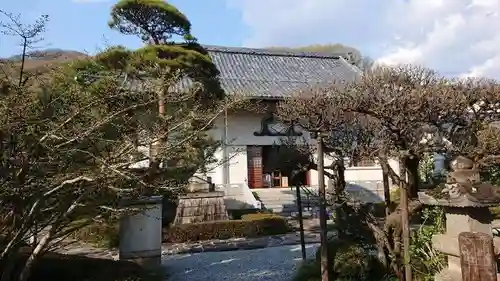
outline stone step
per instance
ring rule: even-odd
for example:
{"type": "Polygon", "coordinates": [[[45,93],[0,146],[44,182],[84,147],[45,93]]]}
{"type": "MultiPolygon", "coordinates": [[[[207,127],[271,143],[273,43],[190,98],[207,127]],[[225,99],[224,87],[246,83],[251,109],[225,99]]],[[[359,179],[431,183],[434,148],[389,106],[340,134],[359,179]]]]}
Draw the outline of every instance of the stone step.
{"type": "MultiPolygon", "coordinates": [[[[271,198],[267,199],[262,199],[258,200],[264,203],[267,202],[269,203],[274,202],[275,202],[279,204],[291,204],[289,203],[296,204],[297,202],[297,200],[290,200],[274,198],[271,198]]],[[[303,204],[312,203],[318,202],[320,200],[300,200],[303,204]]]]}
{"type": "MultiPolygon", "coordinates": [[[[275,194],[276,195],[270,194],[262,195],[257,194],[260,199],[269,198],[286,198],[295,200],[296,198],[296,196],[289,195],[275,194]]],[[[317,201],[318,197],[316,196],[301,196],[301,199],[316,199],[317,201]]]]}
{"type": "MultiPolygon", "coordinates": [[[[264,206],[296,206],[297,204],[297,202],[293,201],[274,201],[276,200],[270,201],[263,201],[265,200],[261,201],[264,206]]],[[[316,206],[318,205],[317,202],[302,202],[302,205],[303,207],[316,206]]]]}

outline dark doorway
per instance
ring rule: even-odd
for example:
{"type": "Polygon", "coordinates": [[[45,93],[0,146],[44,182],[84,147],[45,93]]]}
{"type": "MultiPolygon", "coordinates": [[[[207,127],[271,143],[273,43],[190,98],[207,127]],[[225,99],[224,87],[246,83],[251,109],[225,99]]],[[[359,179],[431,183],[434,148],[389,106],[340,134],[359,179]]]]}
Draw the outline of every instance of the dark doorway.
{"type": "Polygon", "coordinates": [[[293,156],[298,153],[288,146],[271,145],[267,146],[263,146],[262,152],[263,172],[263,187],[287,187],[307,184],[307,170],[300,170],[300,163],[297,163],[297,158],[293,156]]]}

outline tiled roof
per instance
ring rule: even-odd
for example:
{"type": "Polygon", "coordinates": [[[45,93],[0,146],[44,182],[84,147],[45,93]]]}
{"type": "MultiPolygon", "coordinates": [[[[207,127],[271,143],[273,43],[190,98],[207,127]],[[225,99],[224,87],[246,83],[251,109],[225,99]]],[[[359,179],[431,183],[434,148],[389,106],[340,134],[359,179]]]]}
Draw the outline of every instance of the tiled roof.
{"type": "Polygon", "coordinates": [[[294,52],[232,47],[204,46],[220,72],[220,81],[227,94],[236,93],[256,97],[278,99],[289,96],[301,89],[335,81],[352,81],[361,74],[358,68],[350,64],[339,55],[318,53],[294,52]]]}

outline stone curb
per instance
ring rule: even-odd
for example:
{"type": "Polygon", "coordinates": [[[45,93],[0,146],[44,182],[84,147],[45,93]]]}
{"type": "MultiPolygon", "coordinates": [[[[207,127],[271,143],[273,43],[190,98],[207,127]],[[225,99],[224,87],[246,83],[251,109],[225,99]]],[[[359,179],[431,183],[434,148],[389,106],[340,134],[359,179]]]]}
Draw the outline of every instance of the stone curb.
{"type": "MultiPolygon", "coordinates": [[[[194,243],[188,243],[180,245],[170,245],[162,247],[162,256],[208,252],[216,252],[240,250],[248,250],[272,247],[295,245],[300,245],[300,237],[298,233],[290,233],[282,236],[271,236],[246,239],[248,238],[240,238],[224,240],[206,241],[194,243]]],[[[320,242],[319,234],[305,233],[305,244],[316,244],[320,242]]]]}
{"type": "MultiPolygon", "coordinates": [[[[283,246],[300,245],[300,234],[297,232],[288,234],[251,238],[233,238],[225,240],[200,241],[198,242],[178,244],[162,244],[162,256],[166,256],[182,254],[188,254],[208,252],[217,252],[241,250],[248,250],[283,246]]],[[[96,258],[103,258],[107,259],[118,260],[118,249],[103,249],[95,248],[89,245],[81,243],[71,243],[55,251],[62,254],[75,255],[79,255],[96,258]]],[[[316,244],[320,242],[320,238],[318,233],[309,233],[305,232],[305,244],[316,244]]],[[[330,237],[334,233],[329,233],[330,237]]]]}

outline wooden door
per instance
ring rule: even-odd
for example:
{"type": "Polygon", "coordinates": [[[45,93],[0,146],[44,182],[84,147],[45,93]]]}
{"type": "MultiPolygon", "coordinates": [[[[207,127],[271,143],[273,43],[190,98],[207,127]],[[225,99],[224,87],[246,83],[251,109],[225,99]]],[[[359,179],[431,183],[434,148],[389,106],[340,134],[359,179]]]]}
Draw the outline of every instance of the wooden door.
{"type": "Polygon", "coordinates": [[[247,146],[248,176],[248,183],[250,188],[263,188],[263,171],[262,150],[262,146],[247,146]]]}

